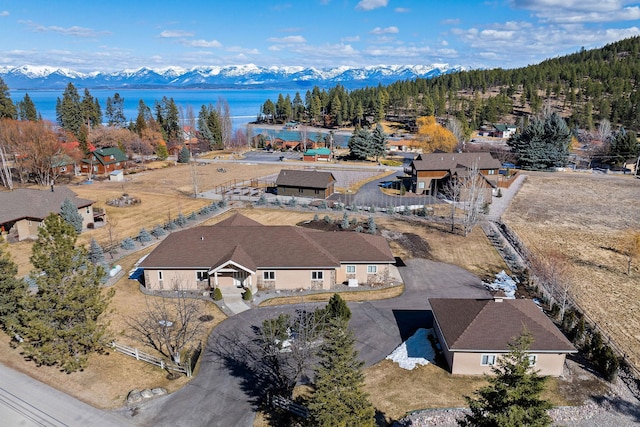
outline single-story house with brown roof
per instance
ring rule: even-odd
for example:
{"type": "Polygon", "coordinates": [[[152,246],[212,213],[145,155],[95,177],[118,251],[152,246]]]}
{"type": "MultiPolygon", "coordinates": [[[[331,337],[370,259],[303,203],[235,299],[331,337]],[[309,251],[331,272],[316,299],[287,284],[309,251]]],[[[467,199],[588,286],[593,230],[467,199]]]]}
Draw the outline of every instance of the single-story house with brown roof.
{"type": "Polygon", "coordinates": [[[465,176],[470,169],[476,165],[482,177],[486,190],[484,200],[490,202],[493,188],[497,188],[499,177],[500,161],[492,157],[490,153],[435,153],[418,155],[406,172],[411,175],[411,191],[420,194],[425,194],[434,196],[445,187],[449,179],[456,177],[461,178],[465,176]]]}
{"type": "Polygon", "coordinates": [[[308,161],[312,162],[321,161],[330,161],[332,158],[332,151],[328,148],[321,148],[309,149],[303,153],[303,161],[308,161]]]}
{"type": "Polygon", "coordinates": [[[434,320],[434,330],[452,374],[477,375],[491,373],[491,369],[498,359],[509,352],[508,344],[513,343],[524,330],[528,331],[533,339],[529,352],[531,365],[542,375],[557,376],[562,375],[566,355],[578,352],[571,343],[533,301],[526,299],[506,299],[498,297],[492,299],[457,299],[429,298],[434,320]]]}
{"type": "Polygon", "coordinates": [[[310,198],[318,198],[325,199],[334,193],[336,179],[331,172],[326,172],[311,170],[288,170],[282,169],[276,179],[277,193],[280,196],[290,196],[310,198]]]}
{"type": "Polygon", "coordinates": [[[0,192],[0,231],[8,234],[9,240],[18,241],[37,238],[39,224],[51,213],[59,213],[65,199],[69,199],[78,209],[78,213],[83,217],[83,229],[94,223],[94,214],[93,205],[94,201],[80,198],[72,191],[66,187],[52,187],[52,190],[22,189],[17,189],[7,192],[0,192]]]}
{"type": "Polygon", "coordinates": [[[247,288],[255,292],[260,290],[333,289],[336,285],[352,281],[371,285],[388,281],[390,267],[396,261],[384,237],[354,232],[328,232],[293,226],[265,226],[238,213],[214,225],[196,227],[171,233],[149,255],[140,265],[144,272],[144,286],[151,290],[208,290],[219,288],[227,295],[247,288]]]}

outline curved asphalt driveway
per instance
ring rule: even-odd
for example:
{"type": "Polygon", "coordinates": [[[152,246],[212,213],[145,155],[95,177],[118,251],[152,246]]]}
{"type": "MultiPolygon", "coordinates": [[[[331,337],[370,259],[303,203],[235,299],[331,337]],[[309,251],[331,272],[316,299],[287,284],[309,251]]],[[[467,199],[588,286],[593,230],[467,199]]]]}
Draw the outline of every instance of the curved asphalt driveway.
{"type": "MultiPolygon", "coordinates": [[[[264,319],[276,317],[281,313],[292,313],[299,309],[313,310],[319,304],[300,304],[291,306],[269,307],[252,309],[229,318],[214,329],[208,341],[197,376],[184,388],[170,395],[159,398],[141,405],[132,421],[138,425],[171,426],[252,426],[255,417],[254,410],[270,378],[260,373],[252,326],[260,324],[264,319]]],[[[419,328],[432,326],[432,318],[427,298],[434,297],[490,297],[479,278],[461,268],[451,265],[420,259],[410,259],[399,270],[405,284],[405,292],[399,297],[387,300],[348,304],[353,314],[349,327],[354,331],[360,356],[369,366],[383,359],[419,328]]]]}

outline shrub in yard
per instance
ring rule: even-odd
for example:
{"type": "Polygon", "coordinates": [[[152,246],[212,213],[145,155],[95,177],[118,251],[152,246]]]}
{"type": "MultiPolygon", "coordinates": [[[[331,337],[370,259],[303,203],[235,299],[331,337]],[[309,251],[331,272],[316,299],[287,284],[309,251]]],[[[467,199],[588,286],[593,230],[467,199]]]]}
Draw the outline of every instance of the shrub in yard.
{"type": "Polygon", "coordinates": [[[196,213],[194,212],[192,212],[187,218],[188,221],[192,221],[196,220],[196,213]]]}
{"type": "Polygon", "coordinates": [[[295,207],[297,205],[297,201],[295,197],[293,195],[287,204],[291,207],[295,207]]]}
{"type": "Polygon", "coordinates": [[[133,239],[129,237],[127,237],[122,241],[120,245],[122,249],[127,250],[131,250],[135,248],[135,243],[133,239]]]}
{"type": "Polygon", "coordinates": [[[320,209],[325,209],[325,211],[328,207],[326,201],[323,200],[320,205],[320,209]]]}
{"type": "Polygon", "coordinates": [[[227,206],[227,202],[226,199],[222,198],[224,199],[222,199],[218,202],[218,206],[221,208],[225,208],[227,206]]]}
{"type": "Polygon", "coordinates": [[[160,225],[156,225],[151,232],[152,236],[153,236],[157,238],[166,234],[166,232],[160,225]]]}
{"type": "Polygon", "coordinates": [[[187,220],[183,214],[181,212],[176,219],[174,221],[179,227],[183,227],[187,224],[187,220]]]}
{"type": "Polygon", "coordinates": [[[242,295],[243,300],[247,301],[251,301],[252,299],[252,293],[250,289],[246,289],[244,293],[242,295]]]}
{"type": "Polygon", "coordinates": [[[263,194],[261,194],[261,195],[257,202],[256,201],[256,205],[261,206],[262,206],[266,205],[267,201],[266,200],[266,196],[263,194]]]}
{"type": "Polygon", "coordinates": [[[279,198],[277,196],[274,202],[274,205],[279,206],[281,206],[281,202],[279,198]]]}
{"type": "Polygon", "coordinates": [[[167,223],[164,228],[167,230],[171,231],[176,229],[177,227],[176,223],[173,221],[171,221],[167,223]]]}
{"type": "Polygon", "coordinates": [[[219,206],[218,207],[218,203],[214,202],[212,202],[209,206],[210,212],[213,212],[217,210],[219,206]]]}
{"type": "Polygon", "coordinates": [[[502,192],[500,188],[499,187],[496,195],[497,198],[501,198],[503,196],[502,192]]]}
{"type": "Polygon", "coordinates": [[[349,225],[349,220],[347,212],[344,212],[343,217],[341,224],[341,228],[344,229],[349,229],[350,223],[349,225]]]}
{"type": "Polygon", "coordinates": [[[213,294],[213,298],[215,301],[219,301],[223,299],[223,297],[220,288],[215,288],[213,294]]]}
{"type": "Polygon", "coordinates": [[[371,234],[376,234],[377,232],[377,226],[373,217],[374,216],[370,216],[368,219],[367,225],[368,227],[368,233],[371,234]]]}
{"type": "Polygon", "coordinates": [[[316,213],[313,218],[314,223],[315,222],[319,221],[319,217],[317,213],[316,213]]]}
{"type": "Polygon", "coordinates": [[[333,223],[333,219],[327,215],[325,215],[323,219],[327,224],[331,224],[333,223]]]}
{"type": "Polygon", "coordinates": [[[142,228],[139,233],[137,237],[137,240],[142,243],[147,243],[151,241],[152,241],[152,237],[150,233],[144,228],[142,228]]]}
{"type": "Polygon", "coordinates": [[[362,233],[364,230],[362,226],[360,225],[358,225],[355,229],[354,231],[360,233],[362,233]]]}

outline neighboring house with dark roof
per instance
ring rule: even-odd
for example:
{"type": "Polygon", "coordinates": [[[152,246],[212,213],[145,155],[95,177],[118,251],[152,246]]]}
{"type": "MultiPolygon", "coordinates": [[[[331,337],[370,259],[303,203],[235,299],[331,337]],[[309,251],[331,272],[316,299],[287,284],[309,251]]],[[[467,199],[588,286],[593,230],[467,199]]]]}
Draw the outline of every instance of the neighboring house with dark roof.
{"type": "Polygon", "coordinates": [[[416,193],[434,196],[445,187],[448,181],[453,178],[464,178],[472,167],[476,165],[483,179],[483,184],[486,190],[484,201],[491,202],[492,190],[498,186],[500,161],[492,157],[490,153],[435,153],[418,155],[406,171],[411,177],[411,191],[416,193]]]}
{"type": "Polygon", "coordinates": [[[336,180],[332,173],[312,170],[286,170],[282,169],[276,179],[277,193],[280,196],[290,196],[310,198],[318,198],[325,199],[334,193],[336,180]]]}
{"type": "Polygon", "coordinates": [[[175,232],[166,237],[139,266],[144,269],[144,286],[151,290],[209,290],[220,287],[225,296],[247,288],[255,292],[261,290],[332,289],[338,284],[356,282],[369,285],[388,282],[390,266],[396,261],[384,237],[352,232],[327,232],[292,226],[265,226],[240,214],[236,214],[212,226],[201,226],[175,232]]]}
{"type": "Polygon", "coordinates": [[[100,176],[107,177],[112,172],[116,170],[122,170],[126,168],[128,160],[126,154],[116,147],[107,147],[95,150],[90,154],[88,158],[82,160],[81,169],[81,173],[89,174],[93,176],[100,176]]]}
{"type": "Polygon", "coordinates": [[[429,298],[434,320],[434,330],[452,374],[476,375],[489,373],[499,358],[509,352],[508,344],[513,342],[525,330],[531,334],[533,341],[529,350],[531,364],[541,375],[562,376],[566,354],[578,352],[571,343],[544,313],[529,299],[505,299],[498,297],[493,299],[451,299],[429,298]]]}
{"type": "Polygon", "coordinates": [[[80,198],[72,191],[65,187],[54,187],[53,190],[18,189],[8,192],[0,192],[0,231],[8,233],[9,240],[19,241],[37,238],[38,228],[43,220],[51,213],[59,213],[64,200],[68,199],[74,203],[83,219],[83,228],[89,227],[94,221],[93,201],[80,198]]]}

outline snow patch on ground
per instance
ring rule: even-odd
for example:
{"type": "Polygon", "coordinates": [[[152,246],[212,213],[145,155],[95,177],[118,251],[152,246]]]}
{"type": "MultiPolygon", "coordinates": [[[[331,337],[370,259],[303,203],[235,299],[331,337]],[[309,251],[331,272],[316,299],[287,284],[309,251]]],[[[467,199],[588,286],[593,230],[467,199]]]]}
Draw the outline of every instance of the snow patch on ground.
{"type": "Polygon", "coordinates": [[[418,329],[413,336],[396,348],[386,359],[396,362],[402,369],[412,370],[419,365],[426,365],[430,363],[434,363],[436,354],[428,337],[433,335],[433,329],[418,329]]]}
{"type": "Polygon", "coordinates": [[[501,272],[496,274],[494,282],[492,283],[483,282],[484,285],[491,290],[494,291],[502,290],[505,294],[508,299],[514,299],[517,288],[517,279],[513,279],[502,270],[501,272]]]}

